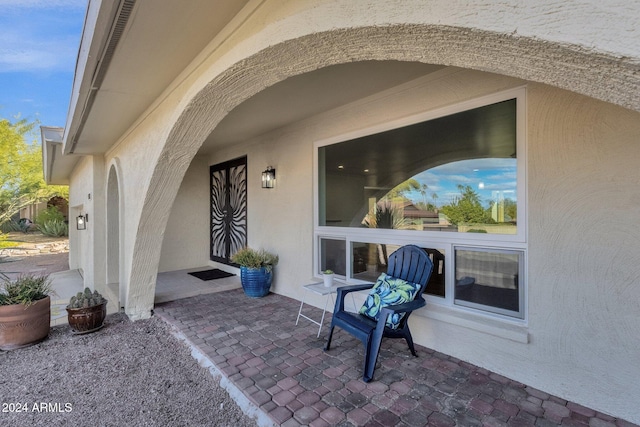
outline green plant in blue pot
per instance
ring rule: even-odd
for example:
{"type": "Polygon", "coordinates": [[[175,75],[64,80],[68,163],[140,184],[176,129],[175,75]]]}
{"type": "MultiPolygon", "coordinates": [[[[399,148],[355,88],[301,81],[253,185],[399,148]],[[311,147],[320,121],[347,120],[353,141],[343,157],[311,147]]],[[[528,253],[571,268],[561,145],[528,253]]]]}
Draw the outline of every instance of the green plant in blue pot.
{"type": "Polygon", "coordinates": [[[231,261],[240,266],[242,287],[245,293],[248,297],[257,298],[265,296],[269,293],[273,276],[273,267],[277,264],[279,260],[278,256],[263,249],[257,250],[246,247],[237,252],[231,257],[231,261]]]}

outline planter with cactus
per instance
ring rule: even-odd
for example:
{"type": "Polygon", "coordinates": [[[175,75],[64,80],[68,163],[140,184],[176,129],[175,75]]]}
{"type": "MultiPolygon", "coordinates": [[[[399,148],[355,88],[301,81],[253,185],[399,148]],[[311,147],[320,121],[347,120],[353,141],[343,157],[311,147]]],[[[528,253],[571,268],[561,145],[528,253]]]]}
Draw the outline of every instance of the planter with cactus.
{"type": "Polygon", "coordinates": [[[40,275],[24,274],[13,280],[9,279],[6,275],[0,273],[3,279],[0,289],[0,350],[11,350],[32,345],[44,340],[48,336],[50,328],[50,294],[52,294],[51,283],[47,275],[40,275]]]}
{"type": "Polygon", "coordinates": [[[106,313],[107,300],[97,291],[92,292],[89,288],[85,288],[84,292],[80,292],[75,296],[71,297],[70,302],[66,309],[68,313],[68,322],[72,330],[73,334],[84,334],[93,332],[102,328],[106,313]]]}

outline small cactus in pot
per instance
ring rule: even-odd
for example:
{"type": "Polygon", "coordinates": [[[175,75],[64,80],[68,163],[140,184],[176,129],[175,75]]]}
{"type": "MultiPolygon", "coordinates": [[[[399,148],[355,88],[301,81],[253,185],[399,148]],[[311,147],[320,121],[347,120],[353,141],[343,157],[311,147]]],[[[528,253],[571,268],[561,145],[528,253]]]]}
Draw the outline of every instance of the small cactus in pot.
{"type": "Polygon", "coordinates": [[[88,287],[82,292],[78,292],[75,296],[71,297],[69,304],[66,309],[68,313],[68,321],[74,334],[83,334],[93,332],[102,328],[104,320],[106,316],[106,308],[107,300],[96,290],[92,292],[88,287]]]}
{"type": "Polygon", "coordinates": [[[102,304],[108,301],[96,290],[92,292],[87,286],[83,292],[79,292],[74,296],[71,297],[68,308],[78,309],[76,308],[87,308],[102,304]]]}

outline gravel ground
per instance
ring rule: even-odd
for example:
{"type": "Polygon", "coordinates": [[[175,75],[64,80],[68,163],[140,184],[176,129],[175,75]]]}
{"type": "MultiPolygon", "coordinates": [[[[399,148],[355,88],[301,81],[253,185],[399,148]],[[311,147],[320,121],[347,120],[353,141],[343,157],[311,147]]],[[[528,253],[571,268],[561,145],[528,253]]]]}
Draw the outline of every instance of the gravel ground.
{"type": "MultiPolygon", "coordinates": [[[[61,426],[65,425],[88,426],[255,426],[256,422],[244,414],[235,402],[206,368],[199,365],[184,342],[173,336],[170,327],[158,318],[132,322],[122,313],[107,316],[104,329],[85,335],[72,335],[67,325],[52,327],[48,339],[37,345],[12,351],[0,351],[0,426],[61,426]]],[[[11,265],[11,270],[27,271],[46,257],[47,266],[64,266],[66,254],[27,256],[10,264],[0,263],[0,271],[11,265]]]]}

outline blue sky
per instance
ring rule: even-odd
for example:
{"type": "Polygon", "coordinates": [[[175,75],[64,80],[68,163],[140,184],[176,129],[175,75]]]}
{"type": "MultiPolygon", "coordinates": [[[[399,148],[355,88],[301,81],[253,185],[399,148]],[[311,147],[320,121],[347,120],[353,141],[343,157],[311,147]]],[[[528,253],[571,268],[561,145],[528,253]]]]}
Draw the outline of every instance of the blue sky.
{"type": "Polygon", "coordinates": [[[17,118],[38,121],[40,125],[64,127],[68,110],[75,66],[86,9],[87,0],[0,0],[0,117],[14,122],[17,118]]]}
{"type": "Polygon", "coordinates": [[[480,158],[448,163],[428,170],[413,177],[421,184],[426,184],[428,188],[424,195],[416,191],[406,194],[414,203],[420,202],[433,203],[439,207],[453,202],[455,198],[461,195],[456,185],[470,186],[480,197],[484,206],[488,207],[490,201],[496,201],[502,198],[507,199],[517,200],[517,160],[512,158],[480,158]],[[433,197],[434,192],[437,197],[433,197]]]}

